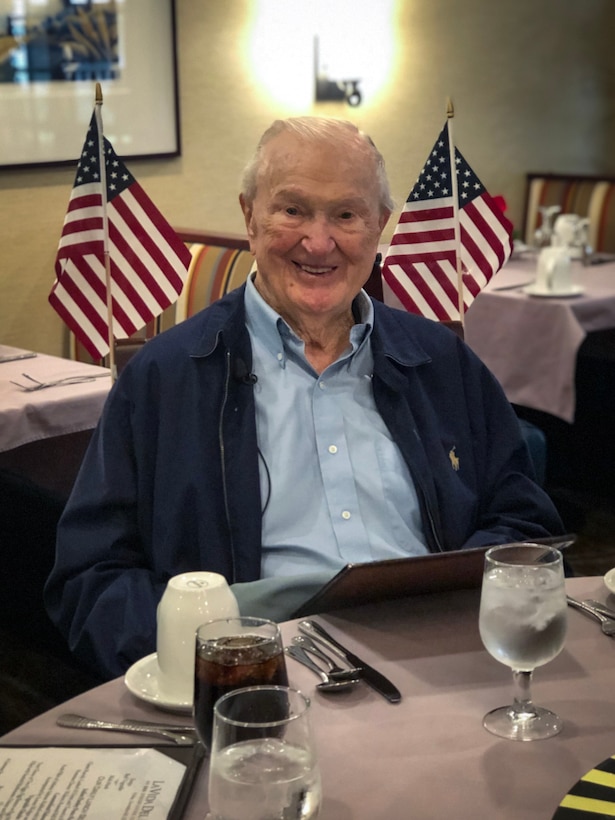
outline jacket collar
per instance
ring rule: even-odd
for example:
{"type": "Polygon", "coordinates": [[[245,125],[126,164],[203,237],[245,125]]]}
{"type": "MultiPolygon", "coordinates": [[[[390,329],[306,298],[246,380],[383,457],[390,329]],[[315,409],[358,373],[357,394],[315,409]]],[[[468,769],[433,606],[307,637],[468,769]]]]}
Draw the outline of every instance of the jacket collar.
{"type": "MultiPolygon", "coordinates": [[[[372,344],[375,356],[379,353],[405,367],[414,367],[431,362],[431,356],[424,348],[420,341],[413,325],[408,321],[409,317],[406,313],[386,306],[382,303],[374,300],[374,332],[372,336],[372,344]]],[[[418,322],[427,321],[417,317],[418,322]]]]}
{"type": "MultiPolygon", "coordinates": [[[[372,300],[374,305],[374,326],[372,336],[373,355],[381,354],[404,367],[415,367],[431,361],[431,356],[426,352],[409,322],[407,314],[388,307],[376,300],[372,300]]],[[[231,351],[250,343],[245,321],[244,284],[207,308],[208,320],[204,325],[203,333],[194,345],[190,355],[194,357],[206,357],[212,354],[221,342],[231,351]]]]}
{"type": "Polygon", "coordinates": [[[227,348],[232,350],[244,345],[249,339],[245,321],[244,292],[246,288],[244,284],[210,306],[207,310],[207,320],[204,324],[203,333],[194,345],[190,355],[194,357],[206,357],[212,354],[219,344],[223,344],[227,348]]]}

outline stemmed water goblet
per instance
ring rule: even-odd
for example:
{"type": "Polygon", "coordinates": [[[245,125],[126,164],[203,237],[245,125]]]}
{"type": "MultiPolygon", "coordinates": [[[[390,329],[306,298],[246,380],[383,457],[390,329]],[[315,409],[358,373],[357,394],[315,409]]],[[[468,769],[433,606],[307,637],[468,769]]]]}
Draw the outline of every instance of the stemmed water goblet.
{"type": "Polygon", "coordinates": [[[562,555],[557,549],[539,544],[521,544],[495,546],[486,552],[481,595],[479,626],[481,638],[486,649],[495,659],[512,668],[515,691],[513,704],[495,709],[487,714],[483,721],[484,727],[493,734],[508,739],[525,741],[548,738],[561,731],[562,721],[556,714],[532,703],[530,688],[533,670],[555,658],[562,649],[565,641],[567,610],[562,555]]]}
{"type": "Polygon", "coordinates": [[[535,232],[535,243],[537,247],[545,247],[550,245],[552,240],[554,227],[554,218],[561,210],[560,205],[551,205],[549,206],[540,206],[538,210],[541,216],[541,223],[535,232]]]}

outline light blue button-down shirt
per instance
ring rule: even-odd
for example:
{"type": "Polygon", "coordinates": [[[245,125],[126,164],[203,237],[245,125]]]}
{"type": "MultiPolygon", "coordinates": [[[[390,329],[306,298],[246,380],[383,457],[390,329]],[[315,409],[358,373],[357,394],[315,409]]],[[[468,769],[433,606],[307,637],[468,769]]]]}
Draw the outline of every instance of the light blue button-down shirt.
{"type": "Polygon", "coordinates": [[[281,317],[262,298],[249,277],[245,297],[247,325],[253,347],[253,372],[257,377],[255,390],[257,434],[260,453],[260,475],[263,510],[262,556],[262,577],[285,576],[320,570],[337,571],[346,564],[427,553],[416,493],[409,470],[376,408],[371,385],[373,362],[370,340],[373,317],[372,301],[362,291],[356,301],[362,321],[351,328],[349,348],[319,375],[305,358],[304,344],[281,317]]]}

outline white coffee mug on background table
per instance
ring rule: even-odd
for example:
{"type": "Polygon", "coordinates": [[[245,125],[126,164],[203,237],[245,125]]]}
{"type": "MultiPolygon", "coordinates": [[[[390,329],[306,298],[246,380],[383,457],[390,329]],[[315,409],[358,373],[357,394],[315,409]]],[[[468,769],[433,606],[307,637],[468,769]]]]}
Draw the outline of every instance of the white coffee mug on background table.
{"type": "Polygon", "coordinates": [[[157,609],[157,636],[158,684],[160,692],[164,697],[177,702],[188,702],[193,700],[196,628],[201,624],[214,619],[239,616],[239,608],[236,599],[225,578],[217,573],[201,571],[181,573],[170,579],[157,609]]]}
{"type": "Polygon", "coordinates": [[[571,259],[568,249],[564,247],[550,246],[541,249],[538,257],[537,272],[535,283],[535,291],[545,294],[554,293],[568,293],[572,287],[571,259]]]}

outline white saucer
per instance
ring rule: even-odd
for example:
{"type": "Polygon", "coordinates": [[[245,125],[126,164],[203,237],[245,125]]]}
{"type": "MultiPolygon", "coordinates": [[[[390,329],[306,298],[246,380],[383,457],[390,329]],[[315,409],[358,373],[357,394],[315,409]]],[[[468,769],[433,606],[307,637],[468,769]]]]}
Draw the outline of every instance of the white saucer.
{"type": "Polygon", "coordinates": [[[604,581],[606,586],[611,593],[615,594],[615,567],[604,575],[604,581]]]}
{"type": "Polygon", "coordinates": [[[129,691],[138,698],[154,705],[163,710],[181,713],[192,713],[192,701],[175,701],[167,698],[160,693],[158,682],[158,670],[157,653],[152,653],[138,661],[129,668],[124,677],[124,682],[129,691]]]}
{"type": "Polygon", "coordinates": [[[566,298],[575,297],[584,294],[584,288],[579,285],[573,285],[571,288],[564,291],[545,291],[536,287],[535,282],[521,289],[527,294],[535,297],[550,298],[566,298]]]}

